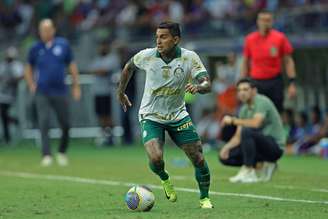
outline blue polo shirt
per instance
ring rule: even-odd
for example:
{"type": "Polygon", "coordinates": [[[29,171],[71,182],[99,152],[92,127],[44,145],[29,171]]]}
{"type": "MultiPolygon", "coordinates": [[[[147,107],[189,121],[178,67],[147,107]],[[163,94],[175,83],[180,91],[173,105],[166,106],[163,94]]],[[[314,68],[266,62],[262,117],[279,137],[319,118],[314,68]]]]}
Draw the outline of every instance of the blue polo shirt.
{"type": "Polygon", "coordinates": [[[67,40],[63,38],[55,37],[53,41],[51,46],[47,47],[45,43],[41,41],[35,43],[29,51],[28,56],[28,60],[29,64],[33,67],[34,72],[34,76],[37,84],[37,92],[39,92],[48,95],[63,95],[67,94],[67,87],[65,83],[65,79],[66,73],[65,69],[73,60],[73,55],[71,49],[67,40]]]}

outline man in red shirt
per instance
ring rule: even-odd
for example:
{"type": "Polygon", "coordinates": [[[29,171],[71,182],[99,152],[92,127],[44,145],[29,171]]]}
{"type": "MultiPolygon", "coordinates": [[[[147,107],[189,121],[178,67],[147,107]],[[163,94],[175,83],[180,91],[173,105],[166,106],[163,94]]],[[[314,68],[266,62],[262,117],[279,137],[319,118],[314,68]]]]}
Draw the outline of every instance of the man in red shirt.
{"type": "Polygon", "coordinates": [[[249,76],[254,80],[259,93],[266,95],[273,101],[279,112],[283,111],[284,90],[282,74],[282,65],[284,65],[288,78],[289,85],[288,86],[288,99],[296,96],[295,76],[296,78],[295,65],[292,56],[293,49],[286,36],[282,33],[272,28],[273,22],[273,14],[268,11],[262,11],[258,14],[257,21],[258,30],[246,36],[243,53],[244,57],[241,68],[241,77],[249,76]]]}

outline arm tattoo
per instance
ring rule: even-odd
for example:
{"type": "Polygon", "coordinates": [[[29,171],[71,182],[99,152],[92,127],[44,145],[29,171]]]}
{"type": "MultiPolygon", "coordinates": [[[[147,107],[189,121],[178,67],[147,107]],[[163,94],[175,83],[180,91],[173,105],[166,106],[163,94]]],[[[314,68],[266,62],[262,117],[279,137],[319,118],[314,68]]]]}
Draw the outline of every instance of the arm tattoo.
{"type": "Polygon", "coordinates": [[[125,66],[123,70],[122,71],[121,76],[117,90],[117,93],[120,94],[124,93],[128,83],[131,78],[133,74],[137,69],[133,61],[133,58],[131,58],[125,66]]]}
{"type": "Polygon", "coordinates": [[[198,92],[202,94],[209,93],[211,90],[211,83],[209,77],[209,75],[207,74],[203,74],[205,75],[202,75],[196,78],[196,79],[198,83],[198,92]]]}

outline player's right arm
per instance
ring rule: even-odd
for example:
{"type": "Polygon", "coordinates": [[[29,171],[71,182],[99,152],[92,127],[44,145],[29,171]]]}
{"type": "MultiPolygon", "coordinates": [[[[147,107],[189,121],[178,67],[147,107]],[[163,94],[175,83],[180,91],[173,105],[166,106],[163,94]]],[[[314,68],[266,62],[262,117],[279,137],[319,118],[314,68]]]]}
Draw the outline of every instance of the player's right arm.
{"type": "Polygon", "coordinates": [[[34,79],[33,74],[33,65],[34,67],[36,63],[37,51],[36,46],[37,48],[37,44],[36,44],[30,48],[29,53],[28,51],[27,63],[25,67],[24,76],[27,83],[29,89],[32,94],[34,94],[36,91],[37,86],[34,79]]]}
{"type": "Polygon", "coordinates": [[[119,83],[117,90],[117,98],[121,105],[125,113],[127,111],[127,107],[131,107],[132,105],[128,97],[125,93],[125,91],[129,81],[134,73],[137,69],[137,68],[134,63],[133,58],[131,58],[124,67],[122,71],[119,83]]]}
{"type": "Polygon", "coordinates": [[[32,64],[27,64],[25,67],[25,71],[24,76],[27,83],[29,89],[32,94],[34,94],[36,90],[36,86],[35,82],[33,78],[33,69],[31,65],[32,64]]]}
{"type": "Polygon", "coordinates": [[[240,76],[241,78],[248,77],[249,75],[249,63],[251,55],[250,49],[249,46],[248,37],[246,37],[245,40],[243,51],[243,57],[241,65],[241,69],[240,76]]]}
{"type": "Polygon", "coordinates": [[[241,78],[247,77],[249,74],[249,61],[248,57],[244,56],[242,60],[241,66],[241,70],[240,74],[241,78]]]}

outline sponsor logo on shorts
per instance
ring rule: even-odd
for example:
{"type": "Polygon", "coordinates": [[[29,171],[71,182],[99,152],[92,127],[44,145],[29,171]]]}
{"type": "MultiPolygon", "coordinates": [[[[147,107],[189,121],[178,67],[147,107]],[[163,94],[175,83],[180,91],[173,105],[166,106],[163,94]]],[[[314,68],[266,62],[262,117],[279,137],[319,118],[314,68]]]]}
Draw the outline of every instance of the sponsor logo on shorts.
{"type": "Polygon", "coordinates": [[[190,127],[193,125],[191,121],[187,122],[177,128],[177,131],[181,131],[190,127]]]}

